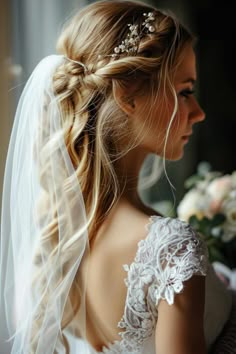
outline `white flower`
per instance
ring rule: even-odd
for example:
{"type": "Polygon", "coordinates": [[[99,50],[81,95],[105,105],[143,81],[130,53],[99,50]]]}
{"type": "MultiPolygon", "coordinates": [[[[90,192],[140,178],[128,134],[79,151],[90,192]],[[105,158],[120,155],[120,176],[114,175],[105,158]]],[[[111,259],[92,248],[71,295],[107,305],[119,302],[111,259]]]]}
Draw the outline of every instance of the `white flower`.
{"type": "Polygon", "coordinates": [[[236,199],[235,197],[231,197],[233,198],[226,199],[223,204],[222,207],[222,211],[226,217],[226,220],[223,227],[224,231],[224,236],[223,234],[222,240],[226,242],[232,240],[235,236],[236,238],[236,199]]]}
{"type": "Polygon", "coordinates": [[[236,171],[234,171],[231,176],[232,176],[232,188],[235,189],[236,189],[236,171]]]}
{"type": "MultiPolygon", "coordinates": [[[[230,242],[236,242],[236,170],[230,174],[222,175],[219,171],[214,171],[198,175],[202,178],[193,184],[196,185],[184,196],[177,209],[177,214],[180,219],[189,222],[190,216],[193,215],[200,219],[207,217],[199,223],[198,226],[194,223],[194,227],[200,227],[202,233],[206,233],[205,237],[209,237],[210,242],[207,244],[208,248],[217,247],[217,243],[216,240],[210,238],[217,238],[225,243],[230,242]],[[215,217],[216,214],[221,214],[226,218],[221,221],[221,217],[215,217]]],[[[232,254],[227,257],[232,264],[235,264],[235,255],[232,254]]],[[[224,245],[220,243],[219,254],[224,255],[224,245]]],[[[171,301],[172,299],[171,289],[168,289],[169,300],[171,301]]],[[[202,264],[207,261],[203,257],[199,262],[202,264]]],[[[213,255],[212,258],[217,259],[218,258],[217,254],[213,255]]],[[[225,249],[227,255],[228,255],[228,245],[225,249]]]]}
{"type": "Polygon", "coordinates": [[[203,210],[204,205],[203,200],[204,200],[204,196],[200,190],[196,189],[192,189],[187,193],[179,204],[177,210],[178,216],[181,220],[186,221],[188,221],[191,216],[194,215],[198,216],[200,218],[204,215],[203,210]]]}
{"type": "Polygon", "coordinates": [[[232,187],[232,180],[230,175],[225,175],[221,177],[219,177],[210,182],[208,188],[207,187],[207,192],[212,198],[214,200],[221,202],[229,193],[232,187]]]}

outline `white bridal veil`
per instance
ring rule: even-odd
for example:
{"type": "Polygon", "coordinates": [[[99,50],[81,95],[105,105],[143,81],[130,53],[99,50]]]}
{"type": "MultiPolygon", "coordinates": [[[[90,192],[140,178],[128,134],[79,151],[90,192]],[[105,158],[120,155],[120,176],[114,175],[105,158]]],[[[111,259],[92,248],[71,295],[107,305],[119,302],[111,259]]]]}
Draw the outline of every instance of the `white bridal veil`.
{"type": "Polygon", "coordinates": [[[1,295],[0,301],[2,326],[7,335],[0,335],[2,341],[8,340],[10,351],[2,354],[14,353],[25,354],[32,353],[36,354],[67,353],[63,345],[64,335],[68,335],[71,353],[87,353],[93,351],[85,344],[85,286],[86,260],[89,249],[88,244],[86,215],[78,179],[67,149],[62,128],[62,117],[52,89],[52,79],[55,69],[66,59],[58,55],[52,55],[42,60],[37,66],[26,84],[17,108],[7,157],[3,189],[1,235],[1,262],[0,273],[1,295]],[[76,316],[75,326],[70,323],[69,319],[75,312],[73,295],[80,293],[80,309],[76,316]],[[73,293],[71,286],[76,279],[76,291],[73,293]],[[78,272],[79,266],[83,271],[78,272]]]}

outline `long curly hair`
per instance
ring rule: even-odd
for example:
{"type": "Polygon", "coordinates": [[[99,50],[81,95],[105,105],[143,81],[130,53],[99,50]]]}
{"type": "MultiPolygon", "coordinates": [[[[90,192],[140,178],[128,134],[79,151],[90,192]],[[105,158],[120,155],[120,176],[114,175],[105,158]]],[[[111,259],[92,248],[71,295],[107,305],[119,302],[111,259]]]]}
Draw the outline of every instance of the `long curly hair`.
{"type": "MultiPolygon", "coordinates": [[[[117,103],[115,95],[117,88],[129,88],[135,81],[135,90],[131,90],[124,99],[128,101],[135,95],[140,95],[149,92],[150,101],[146,103],[149,107],[159,93],[161,88],[168,90],[174,94],[173,75],[181,59],[181,55],[185,46],[193,42],[193,35],[171,15],[155,9],[145,3],[130,1],[116,0],[112,1],[98,1],[84,8],[75,15],[66,23],[58,40],[57,46],[58,52],[71,60],[65,59],[61,65],[55,71],[53,79],[53,87],[62,115],[63,120],[62,125],[66,146],[82,190],[88,222],[88,235],[91,243],[102,223],[121,195],[125,182],[118,180],[116,162],[138,143],[142,137],[135,138],[130,134],[129,120],[117,103]],[[156,31],[141,36],[137,51],[132,54],[126,52],[113,56],[115,47],[121,43],[127,35],[129,30],[128,23],[136,24],[140,29],[143,25],[143,13],[155,12],[155,20],[152,24],[156,31]],[[79,61],[86,65],[87,70],[81,65],[70,60],[79,61]],[[126,146],[122,143],[125,139],[129,142],[126,146]]],[[[79,269],[69,292],[68,301],[72,306],[72,311],[64,311],[61,326],[63,330],[73,322],[80,307],[79,269]]],[[[52,247],[50,251],[53,257],[54,249],[59,241],[57,216],[56,211],[44,232],[44,238],[51,240],[52,247]]],[[[40,316],[36,319],[32,342],[35,347],[40,326],[40,316]]],[[[45,270],[37,275],[37,286],[44,286],[45,270]]],[[[69,353],[69,348],[65,336],[62,335],[61,341],[69,353]]],[[[48,179],[50,172],[45,167],[41,172],[41,181],[46,173],[48,179]]],[[[47,293],[41,299],[41,307],[44,312],[47,293]]],[[[77,251],[74,242],[70,252],[76,255],[77,251]]],[[[47,158],[50,159],[50,150],[46,150],[47,158]]],[[[53,200],[50,196],[53,191],[48,190],[48,197],[53,200]]],[[[65,254],[65,264],[68,258],[65,254]]]]}

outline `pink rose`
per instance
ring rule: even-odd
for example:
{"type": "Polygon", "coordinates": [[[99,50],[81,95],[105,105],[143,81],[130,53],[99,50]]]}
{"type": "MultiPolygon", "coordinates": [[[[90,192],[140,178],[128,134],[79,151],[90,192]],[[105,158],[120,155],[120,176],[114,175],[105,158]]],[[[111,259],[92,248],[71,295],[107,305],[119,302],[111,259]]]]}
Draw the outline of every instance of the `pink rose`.
{"type": "Polygon", "coordinates": [[[207,190],[208,195],[212,198],[211,199],[209,207],[211,213],[214,214],[218,212],[220,212],[224,199],[227,197],[231,190],[232,186],[232,180],[230,175],[227,175],[217,178],[209,183],[207,190]]]}

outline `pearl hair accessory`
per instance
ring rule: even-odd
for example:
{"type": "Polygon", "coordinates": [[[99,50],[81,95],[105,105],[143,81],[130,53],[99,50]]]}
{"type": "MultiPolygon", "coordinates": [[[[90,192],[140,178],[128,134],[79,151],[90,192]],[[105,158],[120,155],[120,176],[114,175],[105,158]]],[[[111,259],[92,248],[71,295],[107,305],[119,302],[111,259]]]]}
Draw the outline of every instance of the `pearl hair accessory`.
{"type": "Polygon", "coordinates": [[[129,30],[130,31],[127,35],[127,36],[121,43],[121,44],[114,48],[114,54],[112,54],[112,57],[115,57],[125,52],[129,54],[134,54],[137,52],[139,43],[144,33],[146,34],[155,32],[155,28],[152,24],[153,21],[155,21],[155,17],[153,12],[148,12],[150,13],[142,13],[145,18],[144,22],[142,24],[143,27],[139,33],[138,29],[139,27],[138,25],[134,25],[128,24],[129,30]]]}
{"type": "MultiPolygon", "coordinates": [[[[123,53],[134,54],[137,52],[140,41],[144,34],[147,34],[154,33],[156,29],[155,28],[152,23],[152,22],[156,20],[153,12],[148,12],[150,13],[143,13],[144,18],[145,18],[143,23],[142,24],[141,31],[139,31],[139,25],[129,24],[128,23],[129,31],[129,32],[126,37],[121,43],[121,44],[114,48],[114,53],[108,56],[116,57],[121,54],[123,53]]],[[[84,68],[84,73],[88,73],[88,69],[86,65],[82,62],[73,60],[65,56],[66,59],[72,62],[76,63],[84,68]]],[[[100,59],[103,55],[99,55],[98,58],[100,59]]]]}

